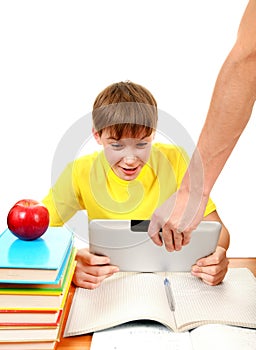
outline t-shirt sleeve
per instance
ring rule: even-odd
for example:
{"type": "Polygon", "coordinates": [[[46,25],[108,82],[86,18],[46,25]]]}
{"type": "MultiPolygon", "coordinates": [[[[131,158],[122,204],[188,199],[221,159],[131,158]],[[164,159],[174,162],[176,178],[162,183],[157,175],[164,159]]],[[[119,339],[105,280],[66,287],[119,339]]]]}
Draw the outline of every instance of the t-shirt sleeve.
{"type": "Polygon", "coordinates": [[[80,205],[74,184],[73,177],[73,163],[70,163],[64,170],[60,176],[57,180],[55,184],[50,190],[48,194],[42,201],[47,208],[49,212],[50,220],[50,226],[61,226],[71,218],[77,211],[82,209],[80,205]]]}
{"type": "Polygon", "coordinates": [[[208,215],[214,211],[216,210],[216,206],[214,202],[213,202],[211,198],[209,198],[204,214],[204,217],[208,215]]]}

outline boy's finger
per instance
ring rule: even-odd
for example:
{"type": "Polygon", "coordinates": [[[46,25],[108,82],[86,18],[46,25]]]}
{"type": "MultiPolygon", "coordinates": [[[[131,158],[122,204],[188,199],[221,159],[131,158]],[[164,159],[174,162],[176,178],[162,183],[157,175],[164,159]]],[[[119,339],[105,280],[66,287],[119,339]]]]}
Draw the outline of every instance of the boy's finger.
{"type": "Polygon", "coordinates": [[[219,263],[219,261],[216,256],[215,254],[212,254],[207,257],[199,259],[196,263],[196,265],[201,266],[199,267],[204,267],[212,265],[215,265],[219,263]]]}

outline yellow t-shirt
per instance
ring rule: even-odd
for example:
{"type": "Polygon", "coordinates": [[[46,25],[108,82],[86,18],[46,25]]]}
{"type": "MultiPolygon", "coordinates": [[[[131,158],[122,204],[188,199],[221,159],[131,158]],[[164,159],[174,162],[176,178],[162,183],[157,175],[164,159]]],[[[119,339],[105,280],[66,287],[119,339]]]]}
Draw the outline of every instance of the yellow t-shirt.
{"type": "MultiPolygon", "coordinates": [[[[141,220],[150,219],[155,209],[168,199],[173,193],[177,191],[188,165],[189,160],[187,155],[182,148],[172,145],[158,143],[154,143],[152,147],[149,161],[145,164],[137,178],[131,181],[126,181],[118,177],[112,170],[106,159],[103,151],[83,156],[68,165],[43,201],[50,213],[50,226],[60,226],[74,215],[79,210],[87,210],[89,219],[134,219],[141,220]]],[[[205,216],[217,209],[211,198],[206,208],[205,216]]]]}

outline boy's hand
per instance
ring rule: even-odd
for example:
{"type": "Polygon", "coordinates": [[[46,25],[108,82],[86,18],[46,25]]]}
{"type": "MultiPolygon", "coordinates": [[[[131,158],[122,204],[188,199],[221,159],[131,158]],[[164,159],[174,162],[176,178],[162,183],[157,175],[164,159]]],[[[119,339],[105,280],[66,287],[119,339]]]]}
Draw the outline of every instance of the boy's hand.
{"type": "Polygon", "coordinates": [[[228,269],[229,262],[226,256],[226,249],[220,246],[217,246],[216,251],[208,257],[204,258],[198,260],[196,264],[192,266],[191,273],[196,276],[202,279],[205,283],[213,286],[221,283],[225,276],[228,269]]]}
{"type": "Polygon", "coordinates": [[[109,257],[95,255],[89,252],[88,248],[79,249],[76,256],[77,264],[73,278],[73,282],[76,286],[88,289],[93,289],[97,288],[104,279],[119,271],[118,266],[109,265],[110,261],[109,257]]]}

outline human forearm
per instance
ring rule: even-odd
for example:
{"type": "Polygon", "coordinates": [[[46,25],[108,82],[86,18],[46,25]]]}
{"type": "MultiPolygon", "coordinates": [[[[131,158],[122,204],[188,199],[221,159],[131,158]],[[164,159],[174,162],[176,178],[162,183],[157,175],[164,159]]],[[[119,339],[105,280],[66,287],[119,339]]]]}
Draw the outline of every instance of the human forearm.
{"type": "Polygon", "coordinates": [[[198,141],[197,149],[198,149],[201,159],[194,157],[190,166],[192,170],[194,166],[198,167],[197,162],[202,160],[204,175],[204,187],[203,192],[208,195],[244,129],[251,115],[253,106],[255,100],[256,82],[256,63],[248,64],[245,59],[240,62],[230,61],[228,60],[223,67],[216,83],[207,118],[198,141]],[[240,78],[243,74],[243,79],[240,78]]]}
{"type": "Polygon", "coordinates": [[[220,246],[224,248],[226,251],[229,247],[230,241],[230,235],[228,230],[222,221],[217,211],[218,210],[215,210],[203,218],[204,221],[215,221],[221,223],[221,229],[218,242],[218,246],[220,246]]]}
{"type": "Polygon", "coordinates": [[[222,224],[223,225],[222,228],[219,239],[218,244],[218,246],[222,247],[226,250],[228,250],[230,243],[230,235],[226,227],[222,224]]]}
{"type": "Polygon", "coordinates": [[[250,0],[240,23],[236,42],[224,63],[217,78],[211,101],[206,120],[199,138],[197,146],[201,159],[197,155],[193,156],[190,166],[191,174],[199,175],[194,170],[200,169],[202,161],[204,173],[204,187],[203,192],[208,196],[216,180],[245,127],[251,115],[253,106],[256,98],[256,0],[250,0]]]}
{"type": "MultiPolygon", "coordinates": [[[[161,213],[157,213],[152,216],[149,233],[152,237],[159,230],[158,217],[164,217],[166,241],[170,251],[174,249],[180,250],[181,246],[189,243],[192,232],[202,220],[211,190],[220,173],[245,127],[251,115],[256,96],[256,0],[250,0],[241,21],[236,42],[224,63],[217,78],[206,120],[199,138],[196,149],[192,156],[189,166],[178,191],[164,204],[171,214],[167,220],[161,213]]],[[[159,237],[155,235],[156,239],[152,238],[156,244],[160,244],[159,237]]]]}

